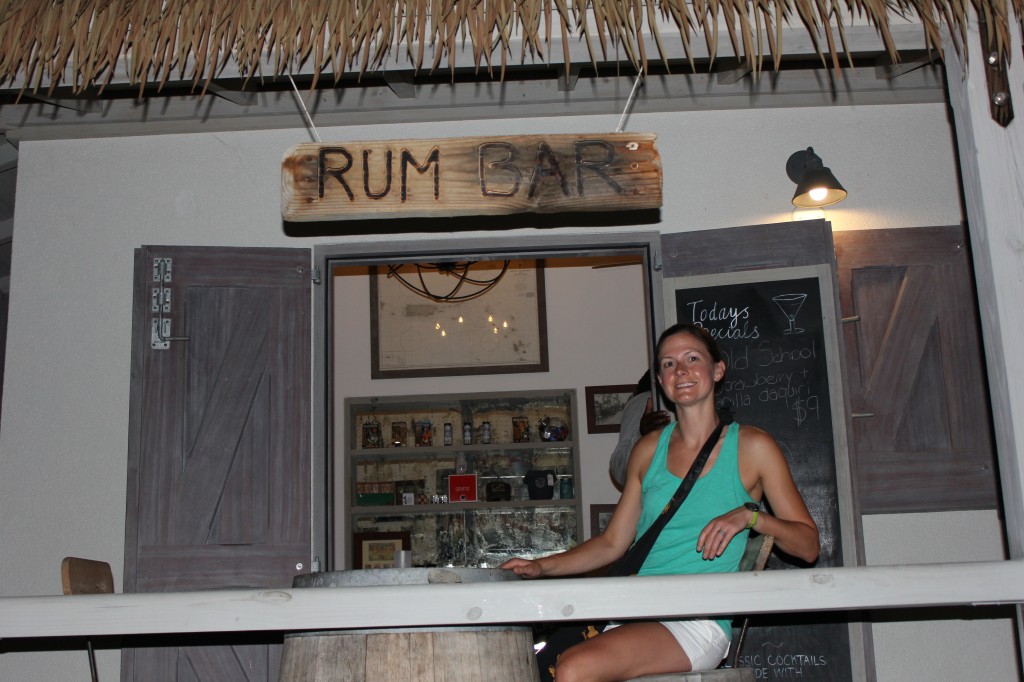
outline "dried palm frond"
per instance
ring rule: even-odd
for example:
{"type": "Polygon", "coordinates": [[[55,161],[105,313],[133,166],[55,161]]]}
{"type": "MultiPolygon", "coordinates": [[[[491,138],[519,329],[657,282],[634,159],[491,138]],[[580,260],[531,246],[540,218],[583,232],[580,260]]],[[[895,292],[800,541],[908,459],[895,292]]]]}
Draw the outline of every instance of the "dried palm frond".
{"type": "Polygon", "coordinates": [[[822,62],[836,69],[853,62],[847,46],[844,14],[863,17],[876,31],[893,60],[899,59],[890,28],[890,18],[911,18],[920,22],[927,47],[941,54],[943,26],[949,29],[955,49],[962,54],[969,17],[976,16],[991,34],[991,43],[1009,60],[1011,11],[1018,22],[1024,18],[1023,0],[342,0],[0,0],[0,83],[34,91],[44,87],[70,86],[75,92],[104,87],[122,69],[129,83],[141,90],[149,84],[161,87],[176,76],[204,90],[232,62],[246,81],[268,69],[276,78],[300,70],[313,73],[313,85],[326,72],[337,80],[346,73],[364,74],[386,68],[402,52],[418,72],[428,59],[431,72],[446,64],[454,72],[459,53],[468,50],[476,69],[492,74],[497,63],[502,79],[509,63],[562,60],[568,73],[571,40],[586,46],[591,63],[626,60],[643,73],[656,57],[668,64],[664,26],[672,26],[693,69],[693,41],[702,32],[712,63],[718,52],[719,28],[726,32],[736,57],[757,74],[767,54],[777,70],[784,55],[782,24],[803,23],[822,62]],[[561,54],[554,54],[553,41],[561,41],[561,54]]]}

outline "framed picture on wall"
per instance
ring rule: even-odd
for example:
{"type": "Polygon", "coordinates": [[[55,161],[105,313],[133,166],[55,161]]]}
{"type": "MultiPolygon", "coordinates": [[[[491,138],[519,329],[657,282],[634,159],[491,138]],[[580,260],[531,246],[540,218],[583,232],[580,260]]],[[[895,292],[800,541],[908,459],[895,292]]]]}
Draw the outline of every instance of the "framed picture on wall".
{"type": "Polygon", "coordinates": [[[592,504],[590,507],[590,524],[591,537],[595,537],[603,533],[616,507],[616,504],[592,504]]]}
{"type": "Polygon", "coordinates": [[[353,569],[369,569],[394,568],[394,552],[402,550],[411,550],[411,537],[409,531],[397,531],[393,532],[354,532],[353,537],[353,569]]]}
{"type": "Polygon", "coordinates": [[[615,433],[619,432],[624,407],[632,396],[635,389],[635,385],[614,385],[592,386],[585,387],[585,393],[588,433],[615,433]]]}
{"type": "Polygon", "coordinates": [[[469,261],[446,263],[411,263],[370,267],[371,379],[483,374],[497,374],[548,371],[548,353],[543,259],[519,259],[499,261],[469,261]]]}

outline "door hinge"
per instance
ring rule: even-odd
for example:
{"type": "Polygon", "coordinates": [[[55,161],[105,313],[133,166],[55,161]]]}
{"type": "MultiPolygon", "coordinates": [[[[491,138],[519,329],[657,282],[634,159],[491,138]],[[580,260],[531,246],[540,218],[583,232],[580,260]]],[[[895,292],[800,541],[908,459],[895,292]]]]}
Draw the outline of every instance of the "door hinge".
{"type": "Polygon", "coordinates": [[[168,286],[161,286],[172,282],[172,258],[153,258],[153,275],[152,280],[156,286],[151,287],[151,311],[154,315],[151,321],[151,348],[155,350],[167,350],[170,345],[170,341],[187,340],[189,337],[175,337],[171,335],[172,289],[168,286]]]}
{"type": "Polygon", "coordinates": [[[318,285],[322,284],[321,275],[321,270],[319,266],[313,266],[311,273],[311,280],[313,284],[318,285]]]}
{"type": "Polygon", "coordinates": [[[172,278],[172,258],[154,258],[153,263],[153,281],[157,283],[169,283],[172,278]]]}

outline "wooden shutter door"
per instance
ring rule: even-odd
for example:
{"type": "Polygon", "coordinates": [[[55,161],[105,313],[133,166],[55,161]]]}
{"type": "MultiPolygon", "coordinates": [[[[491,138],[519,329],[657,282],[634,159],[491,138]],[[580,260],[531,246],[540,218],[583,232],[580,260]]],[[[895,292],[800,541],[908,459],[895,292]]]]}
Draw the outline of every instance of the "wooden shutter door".
{"type": "Polygon", "coordinates": [[[967,239],[962,227],[948,227],[840,232],[834,233],[844,330],[852,419],[852,437],[862,514],[996,508],[998,499],[990,412],[967,239]]]}
{"type": "MultiPolygon", "coordinates": [[[[124,584],[126,593],[290,586],[293,575],[309,572],[310,538],[310,253],[304,249],[266,249],[143,247],[136,257],[128,495],[124,584]]],[[[142,682],[264,682],[278,679],[279,649],[261,636],[221,635],[157,639],[152,647],[124,650],[121,679],[142,682]]]]}
{"type": "MultiPolygon", "coordinates": [[[[826,382],[818,392],[822,407],[819,439],[788,449],[811,430],[796,428],[796,403],[759,396],[763,389],[745,390],[748,402],[736,402],[736,421],[766,428],[781,443],[796,482],[818,524],[823,547],[817,566],[856,565],[863,552],[855,496],[850,494],[845,452],[848,448],[846,434],[831,417],[833,408],[847,422],[840,391],[831,391],[826,356],[830,352],[821,340],[818,352],[822,381],[826,382]],[[841,524],[840,496],[852,503],[845,513],[850,526],[841,524]]],[[[831,226],[824,221],[806,221],[667,234],[662,236],[662,259],[666,290],[686,291],[684,283],[669,284],[671,278],[705,277],[733,272],[752,273],[751,288],[772,292],[772,279],[756,279],[757,272],[767,275],[774,271],[810,266],[825,268],[831,281],[835,266],[831,226]]],[[[743,665],[756,667],[765,680],[794,679],[806,674],[806,678],[840,681],[874,679],[870,627],[857,622],[856,614],[820,619],[811,614],[765,614],[753,619],[743,650],[743,665]],[[770,661],[797,661],[790,667],[770,661]]],[[[769,341],[773,332],[762,326],[760,335],[732,344],[725,337],[722,348],[737,353],[745,345],[746,367],[726,368],[726,380],[743,375],[738,370],[759,368],[747,376],[748,386],[756,386],[761,372],[768,372],[758,359],[764,351],[782,347],[769,341]]],[[[833,295],[818,301],[820,330],[830,320],[832,339],[838,334],[834,313],[837,304],[833,295]]],[[[666,308],[666,323],[695,321],[666,308]]],[[[772,569],[785,569],[793,566],[776,554],[768,563],[772,569]]],[[[767,366],[782,367],[770,361],[767,366]]]]}

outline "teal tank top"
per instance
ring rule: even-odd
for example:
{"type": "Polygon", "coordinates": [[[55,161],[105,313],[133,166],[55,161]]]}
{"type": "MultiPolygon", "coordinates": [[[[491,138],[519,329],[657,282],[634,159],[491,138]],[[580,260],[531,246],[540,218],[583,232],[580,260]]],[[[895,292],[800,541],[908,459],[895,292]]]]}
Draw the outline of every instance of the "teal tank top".
{"type": "MultiPolygon", "coordinates": [[[[729,426],[717,459],[710,470],[706,469],[696,482],[680,508],[662,531],[638,575],[666,575],[737,572],[750,531],[743,531],[730,542],[722,556],[707,562],[697,550],[698,535],[711,519],[752,501],[740,479],[738,465],[738,424],[734,423],[729,426]]],[[[676,422],[663,429],[653,458],[642,482],[642,507],[637,529],[638,538],[647,530],[664,508],[682,481],[667,469],[668,444],[676,422]]],[[[727,636],[731,636],[731,619],[716,620],[727,636]]]]}

